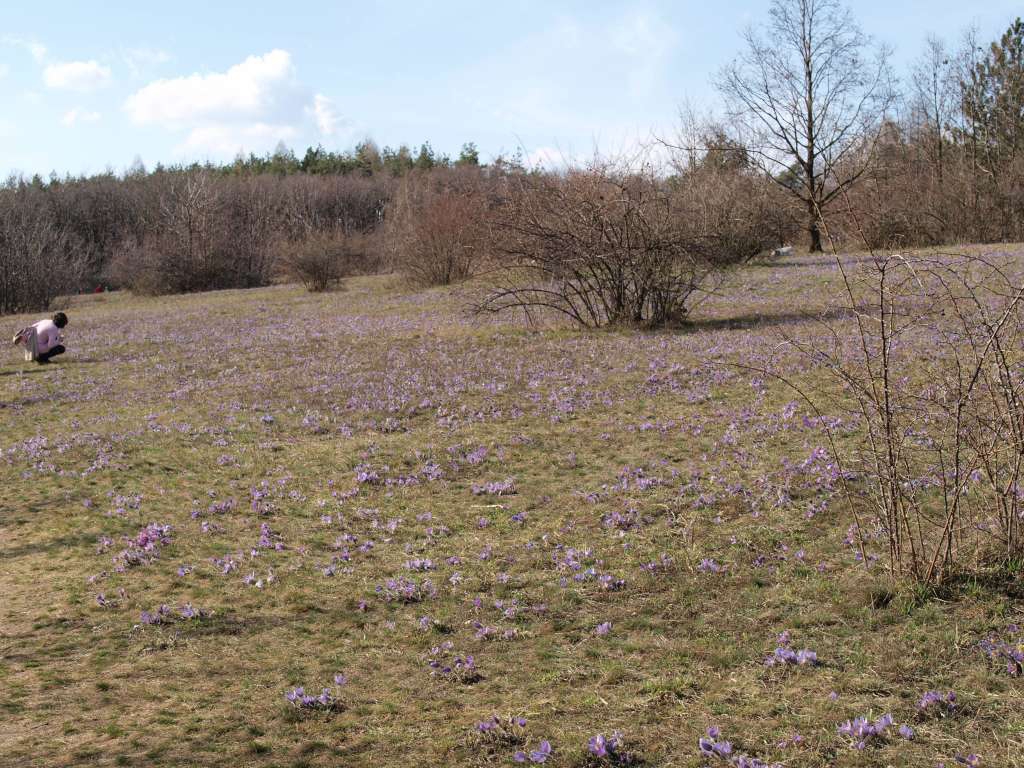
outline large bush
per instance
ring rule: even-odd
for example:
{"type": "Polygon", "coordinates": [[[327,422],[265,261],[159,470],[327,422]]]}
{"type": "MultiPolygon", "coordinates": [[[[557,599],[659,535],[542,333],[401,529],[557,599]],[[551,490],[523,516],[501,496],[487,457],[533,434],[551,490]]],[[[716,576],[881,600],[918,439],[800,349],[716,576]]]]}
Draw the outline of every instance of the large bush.
{"type": "Polygon", "coordinates": [[[387,238],[394,268],[416,286],[448,285],[464,280],[475,273],[486,254],[486,220],[488,205],[484,179],[478,170],[471,168],[433,170],[428,173],[413,173],[406,176],[396,192],[387,215],[387,238]]]}
{"type": "Polygon", "coordinates": [[[714,195],[703,194],[688,180],[670,184],[650,171],[637,172],[596,164],[584,170],[574,170],[562,175],[516,175],[504,179],[505,199],[493,218],[493,249],[496,255],[495,284],[479,304],[479,311],[518,309],[531,313],[548,311],[562,314],[582,326],[628,323],[656,326],[684,321],[695,298],[730,266],[746,260],[764,248],[775,236],[770,231],[760,232],[740,214],[729,188],[716,188],[714,195]]]}
{"type": "Polygon", "coordinates": [[[344,278],[352,275],[370,273],[376,270],[379,261],[373,236],[367,234],[336,232],[312,232],[303,238],[281,244],[277,259],[279,273],[287,279],[301,282],[310,292],[321,292],[335,286],[344,278]]]}

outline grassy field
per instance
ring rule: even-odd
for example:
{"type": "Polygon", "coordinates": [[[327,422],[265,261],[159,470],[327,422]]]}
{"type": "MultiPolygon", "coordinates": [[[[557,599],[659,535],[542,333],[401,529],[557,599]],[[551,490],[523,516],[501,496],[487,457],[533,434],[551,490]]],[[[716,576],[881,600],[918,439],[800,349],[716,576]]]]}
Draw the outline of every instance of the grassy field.
{"type": "MultiPolygon", "coordinates": [[[[865,569],[846,540],[851,520],[837,492],[821,426],[785,386],[748,371],[777,347],[780,332],[810,337],[822,330],[802,314],[828,310],[839,274],[829,258],[800,258],[744,271],[696,311],[692,328],[673,332],[534,330],[507,318],[479,320],[464,314],[465,290],[412,292],[389,278],[354,279],[345,291],[311,296],[292,286],[151,300],[115,294],[77,299],[69,306],[68,355],[48,367],[25,364],[10,346],[0,357],[0,765],[323,766],[513,765],[517,751],[550,765],[728,766],[746,757],[783,766],[1024,766],[1024,683],[980,650],[986,637],[1020,644],[1024,589],[1018,581],[968,581],[928,600],[892,587],[881,560],[865,569]],[[838,728],[849,719],[889,715],[894,723],[859,749],[838,728]],[[626,744],[600,758],[587,751],[591,737],[621,731],[626,744]],[[927,691],[956,692],[956,705],[918,705],[927,691]],[[526,718],[508,728],[477,727],[494,715],[526,718]],[[287,697],[298,686],[322,700],[305,707],[287,697]],[[713,744],[698,745],[710,727],[721,729],[713,744]]],[[[785,370],[814,392],[825,385],[812,360],[785,352],[785,370]]],[[[10,334],[31,318],[5,318],[10,334]]]]}

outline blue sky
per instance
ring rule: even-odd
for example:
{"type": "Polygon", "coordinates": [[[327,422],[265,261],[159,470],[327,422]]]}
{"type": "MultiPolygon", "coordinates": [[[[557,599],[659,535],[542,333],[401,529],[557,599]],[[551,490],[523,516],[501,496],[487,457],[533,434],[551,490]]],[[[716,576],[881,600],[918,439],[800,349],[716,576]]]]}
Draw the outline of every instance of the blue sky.
{"type": "MultiPolygon", "coordinates": [[[[741,27],[765,18],[768,0],[609,2],[266,2],[148,2],[59,2],[12,0],[0,15],[0,173],[123,171],[137,155],[146,163],[230,159],[240,149],[265,153],[281,140],[301,153],[308,144],[344,149],[369,136],[381,145],[429,141],[440,151],[456,154],[463,141],[475,141],[485,159],[520,148],[533,159],[623,151],[654,133],[669,134],[684,99],[704,109],[717,105],[709,78],[738,51],[741,27]]],[[[976,24],[984,41],[996,38],[1021,11],[1019,0],[988,0],[973,7],[961,0],[870,0],[850,4],[865,30],[895,49],[895,65],[901,75],[920,52],[927,34],[956,41],[966,27],[976,24]]]]}

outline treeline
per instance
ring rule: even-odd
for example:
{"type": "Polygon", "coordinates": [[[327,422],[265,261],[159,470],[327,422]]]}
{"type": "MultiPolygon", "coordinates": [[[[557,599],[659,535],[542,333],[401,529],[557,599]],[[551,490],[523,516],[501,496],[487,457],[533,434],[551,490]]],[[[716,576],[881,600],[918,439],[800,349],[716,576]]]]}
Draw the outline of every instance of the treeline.
{"type": "Polygon", "coordinates": [[[942,40],[929,39],[926,52],[911,74],[898,118],[885,121],[874,136],[864,180],[851,189],[849,201],[836,205],[837,215],[851,234],[861,229],[871,246],[881,247],[893,244],[924,245],[971,242],[1024,241],[1024,22],[1017,18],[997,41],[983,45],[970,33],[958,50],[951,50],[942,40]]]}
{"type": "Polygon", "coordinates": [[[55,296],[94,289],[100,285],[153,294],[262,286],[282,276],[321,291],[348,274],[397,270],[419,285],[451,283],[486,271],[492,289],[480,309],[547,307],[570,315],[577,323],[667,322],[683,318],[691,296],[727,266],[742,262],[809,233],[811,249],[821,247],[822,232],[844,248],[1024,240],[1024,24],[1016,20],[999,40],[983,46],[970,35],[958,51],[930,39],[926,54],[898,92],[890,88],[884,59],[866,66],[866,40],[833,0],[775,0],[768,31],[778,39],[802,41],[789,52],[747,36],[749,51],[718,82],[732,109],[727,118],[691,124],[683,142],[664,143],[645,157],[626,163],[599,160],[559,172],[525,168],[518,156],[482,164],[475,144],[467,143],[455,159],[435,153],[429,145],[381,149],[367,140],[348,152],[309,148],[301,158],[283,146],[264,156],[237,157],[232,163],[147,170],[137,163],[124,174],[104,173],[86,178],[12,178],[0,187],[0,314],[45,308],[55,296]],[[806,98],[794,98],[801,79],[785,68],[803,69],[799,50],[813,50],[806,98]],[[789,34],[770,25],[808,18],[823,27],[797,22],[789,34]]]}
{"type": "Polygon", "coordinates": [[[382,226],[389,203],[403,176],[450,173],[483,180],[489,175],[524,171],[516,157],[482,166],[475,145],[467,142],[454,160],[423,144],[415,155],[406,147],[380,149],[368,140],[343,153],[310,147],[301,159],[284,146],[262,156],[239,157],[227,165],[158,166],[150,173],[138,163],[121,175],[110,172],[87,177],[9,178],[0,188],[0,314],[43,308],[58,295],[109,287],[158,294],[265,285],[278,276],[307,280],[301,266],[312,261],[301,245],[346,257],[325,271],[309,284],[322,288],[347,272],[379,270],[384,264],[382,226]],[[358,239],[358,253],[351,252],[358,239]]]}
{"type": "Polygon", "coordinates": [[[1024,240],[1024,22],[1016,19],[999,39],[984,44],[971,32],[957,48],[934,38],[901,86],[889,66],[889,52],[862,33],[850,11],[834,0],[773,0],[768,22],[744,33],[745,49],[714,81],[726,104],[726,117],[702,132],[712,139],[684,137],[683,145],[709,147],[736,155],[783,186],[801,209],[811,251],[821,250],[825,233],[843,245],[887,246],[1024,240]]]}

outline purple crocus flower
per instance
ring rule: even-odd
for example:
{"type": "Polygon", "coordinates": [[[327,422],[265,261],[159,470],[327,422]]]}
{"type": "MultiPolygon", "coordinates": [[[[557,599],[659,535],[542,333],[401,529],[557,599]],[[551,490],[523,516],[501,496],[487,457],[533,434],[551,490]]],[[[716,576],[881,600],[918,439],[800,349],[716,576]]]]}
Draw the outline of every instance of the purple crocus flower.
{"type": "Polygon", "coordinates": [[[721,734],[720,729],[716,726],[712,726],[707,729],[707,736],[699,739],[698,746],[702,754],[709,757],[714,757],[725,758],[732,753],[732,747],[731,743],[725,740],[718,741],[721,734]]]}
{"type": "Polygon", "coordinates": [[[552,750],[550,743],[546,740],[540,742],[538,749],[531,751],[529,757],[531,762],[538,763],[544,763],[551,754],[552,750]]]}

